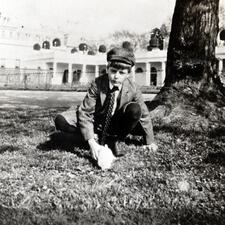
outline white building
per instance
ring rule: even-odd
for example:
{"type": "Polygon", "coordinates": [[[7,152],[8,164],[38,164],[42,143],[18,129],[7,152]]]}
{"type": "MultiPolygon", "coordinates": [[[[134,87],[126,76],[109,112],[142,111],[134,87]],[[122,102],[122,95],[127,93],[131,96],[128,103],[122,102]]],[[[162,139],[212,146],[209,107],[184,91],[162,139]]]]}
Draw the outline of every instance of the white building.
{"type": "MultiPolygon", "coordinates": [[[[54,86],[63,85],[84,84],[88,83],[103,73],[106,67],[106,53],[98,53],[95,55],[89,55],[83,52],[79,51],[71,53],[72,45],[68,35],[65,35],[59,32],[53,32],[44,30],[36,31],[22,27],[10,25],[4,21],[4,23],[0,23],[0,84],[10,83],[10,79],[18,83],[25,83],[29,79],[36,83],[38,78],[39,83],[43,81],[46,84],[54,86]],[[44,74],[46,76],[40,76],[44,74]]],[[[140,85],[160,87],[162,86],[165,78],[165,74],[167,51],[165,50],[154,49],[150,51],[135,52],[136,60],[136,64],[133,73],[133,78],[140,85]]],[[[220,40],[221,36],[218,39],[219,45],[216,50],[216,54],[219,60],[219,72],[222,73],[225,71],[225,50],[224,41],[220,40]]]]}

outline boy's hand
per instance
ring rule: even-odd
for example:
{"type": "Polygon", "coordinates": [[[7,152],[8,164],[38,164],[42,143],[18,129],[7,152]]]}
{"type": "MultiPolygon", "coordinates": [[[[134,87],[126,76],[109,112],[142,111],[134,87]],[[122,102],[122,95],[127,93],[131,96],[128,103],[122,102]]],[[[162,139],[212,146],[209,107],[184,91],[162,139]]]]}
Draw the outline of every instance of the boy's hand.
{"type": "Polygon", "coordinates": [[[158,150],[158,146],[154,143],[152,143],[148,145],[144,145],[143,148],[146,149],[150,150],[152,152],[156,152],[158,150]]]}
{"type": "Polygon", "coordinates": [[[93,158],[93,159],[98,160],[98,155],[99,149],[103,146],[99,144],[98,144],[94,138],[93,139],[89,139],[88,142],[91,150],[91,154],[93,158]]]}

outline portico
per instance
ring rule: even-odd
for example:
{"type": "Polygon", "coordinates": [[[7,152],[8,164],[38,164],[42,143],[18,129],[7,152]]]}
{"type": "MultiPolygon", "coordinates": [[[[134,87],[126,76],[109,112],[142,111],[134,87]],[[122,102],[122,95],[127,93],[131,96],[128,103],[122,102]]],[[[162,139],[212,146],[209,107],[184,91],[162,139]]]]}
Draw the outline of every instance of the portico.
{"type": "MultiPolygon", "coordinates": [[[[89,83],[97,77],[103,74],[106,69],[107,62],[106,59],[106,54],[89,55],[85,54],[79,52],[74,54],[70,54],[60,51],[62,52],[54,52],[44,53],[31,57],[26,62],[29,68],[35,68],[40,67],[46,70],[51,70],[52,74],[51,85],[67,85],[71,86],[77,84],[85,85],[89,83]]],[[[155,50],[149,51],[135,52],[136,59],[136,63],[132,70],[132,77],[140,86],[163,87],[166,74],[166,63],[167,51],[165,50],[153,49],[155,50]]],[[[225,70],[225,46],[216,49],[216,55],[219,61],[219,74],[222,75],[225,70]]]]}

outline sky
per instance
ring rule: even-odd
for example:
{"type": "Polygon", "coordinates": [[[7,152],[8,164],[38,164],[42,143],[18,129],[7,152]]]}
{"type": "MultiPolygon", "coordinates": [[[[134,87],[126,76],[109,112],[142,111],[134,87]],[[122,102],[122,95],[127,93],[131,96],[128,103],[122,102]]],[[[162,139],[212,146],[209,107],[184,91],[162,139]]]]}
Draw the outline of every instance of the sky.
{"type": "MultiPolygon", "coordinates": [[[[9,17],[11,22],[13,21],[22,26],[37,29],[41,27],[48,28],[55,30],[66,32],[88,38],[103,38],[109,34],[121,30],[127,30],[139,33],[148,32],[156,27],[160,27],[163,23],[167,22],[169,18],[172,18],[175,4],[175,0],[0,0],[0,7],[1,17],[9,17]]],[[[220,0],[220,2],[225,8],[225,0],[220,0]]]]}
{"type": "Polygon", "coordinates": [[[5,16],[10,18],[10,21],[14,21],[24,26],[32,28],[48,27],[57,30],[62,30],[66,32],[72,33],[91,38],[100,38],[119,30],[127,30],[139,33],[147,32],[156,27],[160,27],[162,23],[167,22],[168,18],[172,17],[175,3],[175,0],[0,0],[1,9],[0,10],[2,18],[5,16]]]}

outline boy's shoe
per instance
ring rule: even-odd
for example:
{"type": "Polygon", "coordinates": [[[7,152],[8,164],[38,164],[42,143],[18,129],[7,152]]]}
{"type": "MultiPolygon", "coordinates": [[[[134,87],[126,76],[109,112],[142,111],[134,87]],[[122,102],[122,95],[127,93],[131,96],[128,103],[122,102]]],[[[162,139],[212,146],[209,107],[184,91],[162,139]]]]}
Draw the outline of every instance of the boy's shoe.
{"type": "Polygon", "coordinates": [[[51,140],[48,140],[44,142],[37,145],[37,149],[42,150],[51,150],[56,148],[56,144],[51,140]]]}

